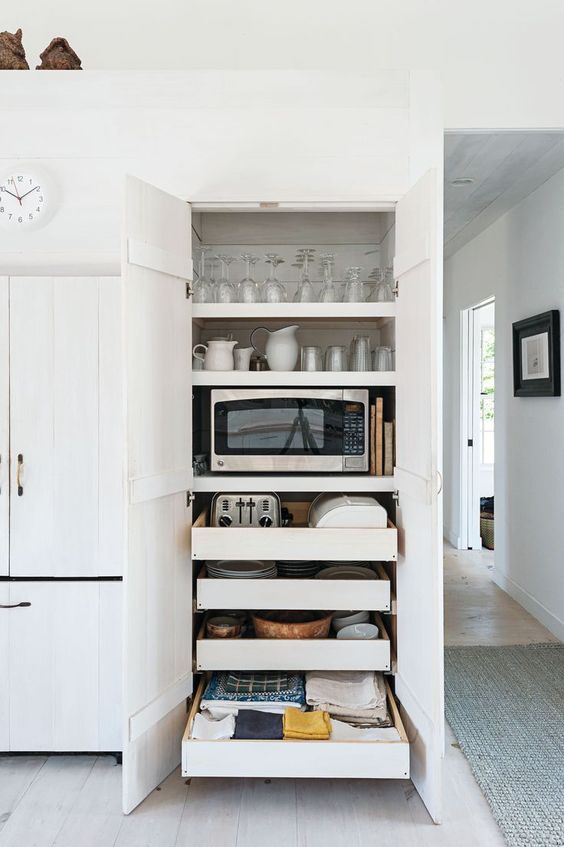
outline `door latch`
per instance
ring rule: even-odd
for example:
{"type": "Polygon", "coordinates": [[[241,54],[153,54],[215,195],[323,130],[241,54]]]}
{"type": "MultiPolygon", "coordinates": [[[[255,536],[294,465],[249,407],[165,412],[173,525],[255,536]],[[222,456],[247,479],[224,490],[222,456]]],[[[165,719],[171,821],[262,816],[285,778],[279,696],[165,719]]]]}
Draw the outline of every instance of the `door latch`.
{"type": "Polygon", "coordinates": [[[392,498],[396,504],[397,507],[401,506],[400,505],[400,500],[399,491],[396,490],[392,492],[392,498]]]}
{"type": "Polygon", "coordinates": [[[186,494],[186,507],[189,508],[193,503],[195,499],[195,494],[191,491],[187,491],[186,494]]]}

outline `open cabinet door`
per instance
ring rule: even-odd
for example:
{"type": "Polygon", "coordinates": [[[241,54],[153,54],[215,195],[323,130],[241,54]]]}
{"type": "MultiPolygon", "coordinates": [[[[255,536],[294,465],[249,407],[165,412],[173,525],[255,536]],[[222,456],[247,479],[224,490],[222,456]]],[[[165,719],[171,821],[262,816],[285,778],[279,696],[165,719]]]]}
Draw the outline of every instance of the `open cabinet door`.
{"type": "Polygon", "coordinates": [[[398,203],[396,211],[396,257],[394,261],[394,275],[398,285],[396,336],[396,420],[396,477],[399,500],[397,523],[399,531],[399,552],[397,568],[397,664],[396,691],[403,707],[411,743],[411,777],[434,821],[440,822],[442,814],[442,761],[444,741],[443,679],[442,523],[440,498],[441,414],[442,283],[442,203],[440,176],[434,170],[428,172],[398,203]]]}
{"type": "Polygon", "coordinates": [[[191,274],[191,210],[188,204],[130,176],[126,185],[126,205],[122,271],[126,422],[126,525],[124,578],[124,691],[123,810],[128,813],[178,765],[181,755],[181,739],[186,717],[186,700],[192,693],[191,598],[192,589],[190,543],[192,517],[188,493],[192,485],[191,382],[191,308],[186,286],[191,274]]]}

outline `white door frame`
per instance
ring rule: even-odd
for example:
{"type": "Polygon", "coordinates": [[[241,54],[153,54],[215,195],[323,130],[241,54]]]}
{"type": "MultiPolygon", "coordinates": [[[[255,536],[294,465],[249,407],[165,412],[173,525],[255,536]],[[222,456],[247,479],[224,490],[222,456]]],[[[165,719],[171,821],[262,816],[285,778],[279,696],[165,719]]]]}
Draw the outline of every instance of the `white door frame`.
{"type": "Polygon", "coordinates": [[[479,483],[480,453],[480,428],[479,405],[473,401],[476,396],[476,381],[479,377],[480,369],[480,346],[476,336],[476,311],[496,301],[492,296],[460,312],[460,322],[461,353],[460,358],[460,484],[459,549],[481,549],[480,523],[479,508],[471,507],[476,501],[476,487],[479,483]]]}

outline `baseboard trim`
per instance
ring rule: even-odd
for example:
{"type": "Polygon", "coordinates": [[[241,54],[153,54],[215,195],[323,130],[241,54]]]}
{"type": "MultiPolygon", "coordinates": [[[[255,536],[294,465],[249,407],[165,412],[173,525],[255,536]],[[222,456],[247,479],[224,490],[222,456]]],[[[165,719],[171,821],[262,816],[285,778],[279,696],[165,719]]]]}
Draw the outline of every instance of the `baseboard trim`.
{"type": "Polygon", "coordinates": [[[502,574],[495,568],[490,572],[492,580],[546,627],[551,632],[562,641],[564,641],[564,622],[510,578],[502,574]]]}
{"type": "Polygon", "coordinates": [[[461,541],[454,531],[453,531],[444,525],[443,532],[444,538],[456,549],[461,549],[461,541]]]}

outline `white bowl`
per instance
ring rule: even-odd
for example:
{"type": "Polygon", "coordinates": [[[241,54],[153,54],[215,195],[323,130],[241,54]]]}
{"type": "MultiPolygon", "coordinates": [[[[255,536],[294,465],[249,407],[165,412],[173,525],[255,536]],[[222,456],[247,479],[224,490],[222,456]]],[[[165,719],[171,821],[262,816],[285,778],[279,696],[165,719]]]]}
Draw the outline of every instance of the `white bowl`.
{"type": "Polygon", "coordinates": [[[368,623],[358,623],[353,625],[345,626],[337,632],[337,639],[352,640],[376,640],[379,636],[379,631],[376,625],[368,623]]]}
{"type": "Polygon", "coordinates": [[[350,625],[369,622],[370,618],[370,615],[368,611],[360,611],[356,612],[339,612],[334,614],[332,621],[332,628],[337,632],[343,628],[350,625]]]}

